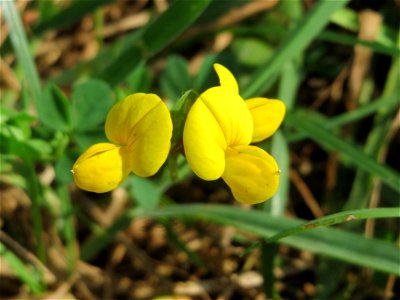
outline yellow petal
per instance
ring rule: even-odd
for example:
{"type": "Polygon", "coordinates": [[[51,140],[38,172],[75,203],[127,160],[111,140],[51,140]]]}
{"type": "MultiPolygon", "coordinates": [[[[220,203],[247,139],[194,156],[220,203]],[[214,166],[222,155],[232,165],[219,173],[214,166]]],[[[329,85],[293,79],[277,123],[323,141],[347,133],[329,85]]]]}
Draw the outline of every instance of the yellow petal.
{"type": "Polygon", "coordinates": [[[107,138],[114,143],[120,145],[128,145],[134,137],[133,134],[133,130],[140,120],[150,112],[158,105],[160,104],[161,100],[156,94],[135,93],[128,96],[114,105],[108,114],[105,125],[105,130],[107,138]]]}
{"type": "Polygon", "coordinates": [[[253,130],[253,122],[251,114],[244,100],[239,95],[224,87],[213,87],[202,93],[197,101],[202,101],[210,112],[214,117],[219,125],[225,137],[226,143],[228,145],[249,144],[251,141],[253,130]]]}
{"type": "Polygon", "coordinates": [[[215,117],[202,100],[198,98],[189,111],[185,124],[183,135],[183,140],[186,158],[189,164],[196,175],[205,180],[214,180],[219,178],[223,173],[225,166],[225,150],[227,146],[223,132],[215,117]]]}
{"type": "Polygon", "coordinates": [[[225,150],[227,146],[239,144],[249,144],[251,140],[253,127],[253,123],[250,112],[242,98],[239,95],[224,87],[213,87],[202,93],[191,108],[185,123],[183,138],[185,152],[188,162],[196,174],[203,179],[208,180],[214,180],[222,176],[225,166],[225,150]]]}
{"type": "Polygon", "coordinates": [[[130,167],[127,158],[127,151],[126,147],[119,147],[113,144],[107,143],[100,143],[92,146],[85,151],[78,159],[75,163],[72,170],[76,185],[82,189],[93,192],[100,193],[111,191],[117,187],[120,183],[126,179],[130,171],[130,167]]]}
{"type": "Polygon", "coordinates": [[[239,93],[239,88],[236,80],[232,73],[225,67],[222,65],[218,64],[214,64],[214,68],[218,76],[220,81],[220,85],[230,90],[235,93],[239,93]]]}
{"type": "Polygon", "coordinates": [[[285,113],[285,106],[283,102],[279,100],[273,100],[265,98],[258,97],[256,98],[252,98],[245,101],[252,115],[254,126],[252,142],[258,142],[263,140],[269,137],[276,132],[283,120],[285,113]]]}
{"type": "Polygon", "coordinates": [[[255,146],[238,146],[234,147],[229,147],[226,152],[226,164],[224,173],[222,177],[231,189],[232,193],[236,200],[243,203],[252,204],[260,203],[265,201],[272,197],[277,191],[279,183],[279,168],[274,158],[262,149],[255,146]]]}
{"type": "Polygon", "coordinates": [[[144,177],[154,175],[160,168],[165,161],[169,152],[172,133],[172,122],[168,108],[157,95],[153,94],[136,93],[129,96],[115,105],[108,114],[105,126],[108,139],[117,144],[127,146],[130,153],[129,157],[131,170],[138,175],[144,177]]]}
{"type": "MultiPolygon", "coordinates": [[[[157,99],[157,104],[150,110],[137,122],[136,126],[132,129],[130,142],[128,147],[130,152],[130,162],[132,167],[132,171],[139,176],[145,177],[154,175],[161,167],[166,160],[170,151],[172,132],[173,127],[170,113],[167,107],[158,96],[151,94],[147,94],[143,99],[149,100],[145,102],[146,104],[157,99]]],[[[141,106],[145,103],[140,102],[141,106]]]]}

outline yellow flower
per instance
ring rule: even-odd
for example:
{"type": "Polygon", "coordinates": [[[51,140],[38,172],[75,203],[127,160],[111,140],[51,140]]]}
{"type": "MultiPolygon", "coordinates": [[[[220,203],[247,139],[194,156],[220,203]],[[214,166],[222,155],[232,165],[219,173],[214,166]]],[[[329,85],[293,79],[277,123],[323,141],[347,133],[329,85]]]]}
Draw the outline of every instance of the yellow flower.
{"type": "Polygon", "coordinates": [[[254,204],[262,202],[270,198],[278,189],[280,172],[275,159],[265,151],[258,147],[249,144],[263,140],[272,135],[279,128],[285,113],[285,107],[282,101],[257,97],[245,101],[240,97],[237,81],[230,71],[222,65],[216,64],[214,66],[220,81],[220,86],[210,88],[201,94],[190,109],[184,128],[183,139],[185,154],[189,164],[196,175],[205,180],[215,180],[221,177],[229,186],[236,200],[243,203],[254,204]]]}
{"type": "Polygon", "coordinates": [[[172,132],[172,122],[168,108],[156,94],[135,93],[114,105],[108,114],[105,125],[105,131],[107,138],[113,143],[101,143],[93,145],[82,154],[75,163],[72,170],[76,185],[82,189],[93,192],[101,193],[113,190],[126,179],[130,172],[143,177],[154,175],[160,168],[167,158],[170,148],[172,132]]]}

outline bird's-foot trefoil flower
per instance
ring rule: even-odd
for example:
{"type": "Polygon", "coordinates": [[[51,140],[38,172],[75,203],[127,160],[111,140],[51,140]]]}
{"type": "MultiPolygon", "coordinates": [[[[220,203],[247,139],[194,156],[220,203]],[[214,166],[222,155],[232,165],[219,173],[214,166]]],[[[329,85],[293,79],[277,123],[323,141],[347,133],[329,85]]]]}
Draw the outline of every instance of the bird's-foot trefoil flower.
{"type": "Polygon", "coordinates": [[[157,95],[153,94],[136,93],[128,96],[123,100],[114,105],[107,116],[105,124],[105,132],[108,139],[111,143],[99,143],[91,146],[79,157],[73,166],[72,171],[76,185],[82,189],[93,192],[101,193],[111,191],[126,179],[130,172],[142,177],[154,175],[160,168],[167,158],[170,149],[172,132],[172,122],[168,108],[157,95]]]}
{"type": "Polygon", "coordinates": [[[212,87],[201,94],[191,108],[188,114],[184,128],[183,139],[185,154],[189,164],[196,175],[205,180],[215,180],[222,177],[230,188],[235,199],[242,203],[255,204],[267,200],[275,194],[278,188],[280,172],[275,159],[264,150],[249,144],[261,141],[271,136],[278,128],[283,120],[285,113],[285,104],[281,101],[258,97],[245,100],[240,96],[237,81],[230,71],[219,63],[214,65],[220,81],[220,86],[212,87]]]}

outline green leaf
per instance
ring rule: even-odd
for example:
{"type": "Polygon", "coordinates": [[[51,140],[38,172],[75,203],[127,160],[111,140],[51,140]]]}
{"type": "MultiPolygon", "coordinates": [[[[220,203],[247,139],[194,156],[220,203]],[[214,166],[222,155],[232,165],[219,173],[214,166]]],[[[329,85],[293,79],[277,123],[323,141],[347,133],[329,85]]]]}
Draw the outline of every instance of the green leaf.
{"type": "Polygon", "coordinates": [[[232,46],[232,50],[236,57],[239,63],[243,64],[243,65],[252,67],[256,66],[257,67],[261,64],[266,63],[272,56],[274,51],[272,47],[267,44],[259,39],[253,38],[238,38],[233,42],[232,46]]]}
{"type": "Polygon", "coordinates": [[[127,82],[131,93],[137,92],[141,92],[146,93],[150,91],[150,89],[152,81],[152,76],[148,68],[144,62],[143,60],[127,78],[127,82]]]}
{"type": "Polygon", "coordinates": [[[23,128],[12,125],[2,125],[0,129],[0,152],[3,154],[9,154],[16,155],[25,160],[37,161],[40,160],[48,160],[51,158],[52,148],[50,144],[46,141],[39,139],[33,139],[26,135],[23,128]]]}
{"type": "Polygon", "coordinates": [[[92,145],[96,143],[103,142],[107,142],[107,140],[105,136],[104,129],[99,127],[92,130],[88,130],[83,132],[79,132],[79,131],[74,133],[74,138],[75,142],[79,145],[80,149],[82,152],[92,145]]]}
{"type": "Polygon", "coordinates": [[[74,123],[75,130],[82,132],[94,129],[104,122],[107,114],[113,104],[112,91],[108,84],[102,81],[95,79],[90,79],[75,86],[73,91],[72,98],[75,118],[74,123]]]}
{"type": "Polygon", "coordinates": [[[71,171],[72,167],[74,163],[74,159],[67,153],[66,154],[59,158],[55,163],[55,168],[56,178],[58,182],[65,185],[69,184],[73,182],[73,177],[71,171]]]}
{"type": "Polygon", "coordinates": [[[34,151],[38,152],[38,156],[34,158],[36,159],[34,160],[48,160],[52,158],[52,155],[53,149],[50,144],[46,140],[40,139],[30,139],[26,141],[26,145],[29,150],[29,152],[34,151]]]}
{"type": "Polygon", "coordinates": [[[59,130],[66,132],[70,131],[72,126],[72,111],[71,104],[61,90],[56,86],[50,83],[45,89],[43,95],[43,101],[37,102],[37,108],[39,116],[39,120],[47,127],[52,129],[59,130]]]}
{"type": "Polygon", "coordinates": [[[309,12],[301,20],[299,24],[287,37],[280,48],[276,52],[274,56],[265,64],[260,67],[251,80],[249,80],[249,84],[243,89],[241,94],[246,99],[258,94],[262,94],[265,90],[265,86],[280,70],[283,64],[290,60],[304,50],[309,44],[323,29],[328,23],[333,13],[345,5],[350,0],[338,0],[334,1],[326,0],[322,0],[317,2],[309,12]]]}
{"type": "Polygon", "coordinates": [[[4,124],[9,123],[11,124],[25,127],[36,120],[36,118],[26,112],[21,112],[11,108],[5,106],[1,106],[0,109],[0,123],[1,127],[4,124]]]}
{"type": "Polygon", "coordinates": [[[163,188],[152,181],[146,178],[139,177],[132,175],[132,194],[134,198],[137,202],[139,206],[145,209],[152,209],[156,207],[160,201],[163,192],[163,188]]]}
{"type": "Polygon", "coordinates": [[[189,73],[188,65],[185,59],[180,56],[173,55],[168,58],[166,66],[163,73],[161,75],[160,81],[160,85],[163,95],[165,95],[174,102],[178,100],[181,95],[186,91],[190,89],[192,84],[192,79],[189,73]]]}
{"type": "Polygon", "coordinates": [[[279,240],[286,237],[304,232],[313,229],[320,227],[324,227],[347,222],[355,220],[385,218],[400,218],[400,207],[393,208],[377,208],[365,209],[346,211],[326,216],[306,223],[286,230],[280,232],[267,239],[267,242],[271,243],[279,240]]]}
{"type": "Polygon", "coordinates": [[[3,154],[9,154],[16,155],[24,159],[35,159],[41,155],[35,149],[31,149],[27,150],[26,140],[24,137],[23,131],[19,128],[14,126],[6,125],[7,126],[2,125],[0,129],[0,137],[1,141],[0,146],[0,152],[3,154]]]}
{"type": "Polygon", "coordinates": [[[30,138],[32,134],[31,125],[37,119],[26,112],[19,112],[14,109],[3,106],[0,109],[0,132],[7,135],[5,130],[7,126],[8,130],[12,128],[14,134],[22,140],[26,140],[30,138]]]}

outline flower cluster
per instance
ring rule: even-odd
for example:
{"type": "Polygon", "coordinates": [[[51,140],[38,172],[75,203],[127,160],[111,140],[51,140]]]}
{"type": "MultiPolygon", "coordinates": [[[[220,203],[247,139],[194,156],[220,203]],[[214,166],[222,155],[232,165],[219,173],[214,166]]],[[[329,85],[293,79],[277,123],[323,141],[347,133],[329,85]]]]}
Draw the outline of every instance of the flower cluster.
{"type": "Polygon", "coordinates": [[[253,204],[262,202],[270,198],[278,188],[280,171],[274,158],[259,147],[249,145],[253,142],[258,142],[272,135],[282,122],[285,112],[285,107],[282,101],[260,98],[254,98],[244,101],[240,96],[237,82],[229,70],[218,64],[213,65],[220,79],[220,86],[210,88],[201,94],[192,107],[189,113],[185,124],[183,141],[186,157],[194,172],[201,178],[207,180],[214,180],[221,177],[231,189],[235,199],[241,202],[253,204]]]}
{"type": "MultiPolygon", "coordinates": [[[[278,189],[280,172],[275,159],[264,150],[250,144],[266,139],[276,131],[284,118],[285,107],[282,101],[258,97],[245,100],[240,96],[237,81],[230,71],[220,64],[214,65],[220,81],[220,86],[210,88],[203,92],[194,103],[188,114],[183,131],[184,154],[194,173],[204,180],[215,180],[221,177],[230,188],[235,199],[244,203],[254,204],[268,200],[278,189]]],[[[109,191],[117,187],[132,172],[142,177],[154,175],[166,160],[169,151],[172,132],[172,122],[168,109],[157,95],[140,93],[131,95],[115,105],[108,114],[105,126],[107,138],[113,143],[102,143],[93,145],[80,156],[72,168],[76,185],[83,189],[99,193],[109,191]]]]}

